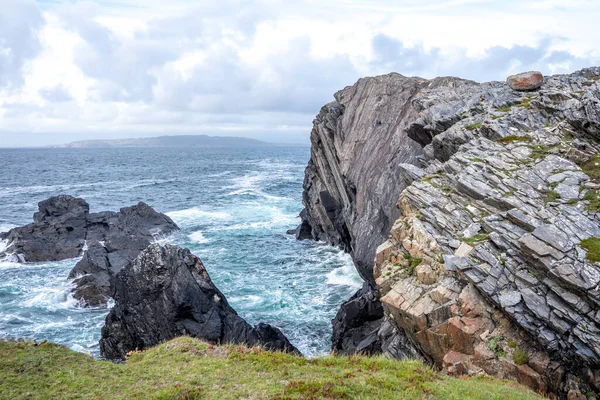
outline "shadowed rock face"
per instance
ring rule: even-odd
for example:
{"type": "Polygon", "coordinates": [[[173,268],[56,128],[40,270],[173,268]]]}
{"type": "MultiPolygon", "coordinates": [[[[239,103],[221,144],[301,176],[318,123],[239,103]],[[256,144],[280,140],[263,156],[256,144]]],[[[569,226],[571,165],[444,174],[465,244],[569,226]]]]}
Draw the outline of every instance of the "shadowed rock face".
{"type": "MultiPolygon", "coordinates": [[[[600,303],[598,295],[600,267],[588,259],[581,241],[600,236],[597,199],[600,188],[600,68],[590,68],[573,74],[548,77],[539,91],[525,93],[512,90],[507,84],[498,82],[479,84],[447,77],[429,81],[392,75],[362,80],[341,92],[356,93],[360,87],[377,85],[378,80],[394,80],[391,90],[379,87],[386,95],[398,88],[419,84],[402,112],[387,116],[388,121],[396,117],[397,135],[420,145],[423,157],[394,167],[403,180],[370,178],[359,191],[354,177],[372,173],[366,162],[347,150],[359,145],[376,149],[379,136],[370,134],[375,128],[352,131],[358,121],[374,121],[383,106],[370,102],[377,92],[364,92],[368,95],[355,101],[370,107],[344,108],[340,102],[327,105],[315,121],[312,156],[305,177],[303,232],[310,230],[312,237],[340,245],[351,252],[363,277],[373,271],[386,317],[379,331],[392,327],[398,334],[382,335],[382,350],[390,340],[400,343],[407,340],[426,358],[451,373],[485,373],[517,380],[540,391],[573,397],[600,389],[600,303]],[[374,218],[375,209],[389,207],[392,222],[386,217],[374,218]],[[515,362],[515,347],[529,355],[523,364],[515,362]],[[385,206],[383,192],[389,192],[401,201],[385,206]],[[336,201],[316,195],[333,186],[342,188],[328,191],[336,201]],[[366,254],[376,255],[375,269],[368,269],[368,260],[366,254]],[[362,235],[372,238],[386,236],[376,247],[374,239],[357,239],[362,235]],[[348,242],[336,226],[347,226],[348,242]],[[357,196],[338,196],[338,192],[355,192],[357,196]],[[337,168],[344,179],[335,178],[337,168]],[[339,121],[353,121],[348,126],[339,121]]],[[[389,155],[406,149],[388,141],[389,149],[368,153],[385,175],[389,155]]],[[[341,308],[352,309],[355,298],[341,308]]],[[[366,312],[365,326],[373,323],[366,312]]]]}
{"type": "Polygon", "coordinates": [[[311,136],[311,157],[305,172],[303,200],[305,208],[302,214],[301,237],[327,241],[350,252],[363,279],[373,282],[372,263],[376,247],[387,238],[392,224],[398,216],[398,210],[394,207],[401,189],[407,185],[398,168],[399,163],[416,163],[423,150],[413,141],[408,139],[402,116],[413,113],[410,99],[428,82],[421,79],[407,79],[395,73],[385,76],[361,79],[354,85],[335,94],[336,101],[323,107],[315,120],[311,136]],[[397,188],[397,192],[390,191],[391,187],[397,188]]]}
{"type": "Polygon", "coordinates": [[[105,304],[112,295],[112,278],[125,265],[132,260],[158,236],[165,235],[179,229],[175,223],[167,216],[157,212],[143,202],[131,207],[123,208],[118,212],[89,213],[89,205],[82,199],[66,195],[61,195],[39,202],[39,211],[34,214],[34,223],[10,230],[5,236],[9,244],[2,256],[10,256],[21,262],[32,262],[55,261],[83,256],[71,272],[68,278],[75,279],[74,297],[86,305],[96,305],[105,304]]]}
{"type": "Polygon", "coordinates": [[[272,350],[294,352],[299,353],[278,329],[266,324],[259,324],[255,329],[238,315],[228,303],[225,297],[212,282],[201,261],[188,250],[168,245],[162,247],[157,244],[152,244],[144,250],[118,274],[115,280],[115,305],[107,316],[100,343],[101,355],[109,359],[123,359],[129,351],[150,347],[178,336],[188,335],[215,343],[237,343],[251,345],[261,345],[272,350]]]}

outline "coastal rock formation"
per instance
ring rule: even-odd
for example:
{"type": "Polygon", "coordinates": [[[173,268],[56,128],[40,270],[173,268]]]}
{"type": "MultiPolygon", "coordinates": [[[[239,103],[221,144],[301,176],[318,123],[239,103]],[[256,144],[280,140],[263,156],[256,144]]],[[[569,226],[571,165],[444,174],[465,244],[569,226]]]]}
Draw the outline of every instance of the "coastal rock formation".
{"type": "Polygon", "coordinates": [[[249,345],[261,345],[271,350],[299,353],[278,329],[266,324],[260,324],[255,328],[242,319],[228,303],[225,297],[212,282],[201,261],[188,250],[168,245],[162,247],[157,244],[152,244],[145,249],[116,276],[115,283],[114,306],[107,317],[100,342],[100,348],[102,356],[109,359],[123,359],[128,352],[153,346],[178,336],[187,335],[195,337],[214,343],[241,343],[249,345]]]}
{"type": "MultiPolygon", "coordinates": [[[[393,101],[403,97],[394,88],[406,87],[411,97],[396,114],[380,117],[378,112],[387,106],[372,102],[378,93],[368,91],[352,101],[365,106],[356,110],[339,104],[328,104],[315,121],[312,156],[305,177],[303,224],[309,227],[313,237],[349,249],[363,278],[372,270],[386,315],[381,325],[391,325],[398,333],[381,339],[401,341],[406,338],[429,361],[453,374],[485,372],[496,376],[512,378],[539,391],[572,398],[600,390],[600,208],[600,68],[590,68],[572,74],[548,77],[538,92],[514,92],[506,83],[494,82],[480,84],[455,78],[439,78],[429,81],[397,75],[365,79],[335,95],[342,103],[361,87],[376,86],[379,80],[393,80],[392,89],[382,88],[380,102],[390,93],[397,93],[393,101]],[[395,120],[393,138],[404,135],[420,145],[422,157],[390,158],[390,154],[404,152],[408,145],[368,153],[384,174],[393,158],[398,176],[394,179],[361,181],[354,178],[373,171],[359,158],[345,150],[352,147],[375,148],[370,142],[381,139],[372,133],[379,119],[395,120]],[[388,207],[399,216],[394,220],[373,218],[375,210],[388,207]],[[386,228],[392,233],[372,249],[372,241],[359,236],[380,237],[386,228]],[[371,121],[373,130],[352,131],[360,121],[371,121]],[[373,270],[366,269],[364,254],[376,254],[373,270]],[[390,196],[400,197],[398,203],[386,204],[390,196]],[[343,202],[344,192],[357,194],[343,202]],[[333,200],[319,194],[326,191],[333,200]],[[353,121],[350,127],[341,121],[353,121]]],[[[394,140],[385,145],[395,147],[394,140]]]]}
{"type": "MultiPolygon", "coordinates": [[[[28,262],[55,261],[77,257],[81,255],[89,229],[87,220],[89,215],[89,206],[84,200],[65,195],[61,195],[47,199],[39,203],[39,211],[35,213],[33,218],[34,222],[25,226],[12,229],[3,235],[2,239],[8,241],[6,249],[0,256],[11,256],[15,261],[23,263],[28,262]]],[[[97,229],[92,229],[94,235],[97,229]]]]}
{"type": "Polygon", "coordinates": [[[100,224],[107,227],[105,235],[101,238],[88,239],[86,252],[69,274],[69,278],[74,280],[75,287],[72,295],[86,305],[98,305],[105,304],[113,295],[114,289],[113,278],[123,267],[136,258],[138,254],[157,238],[179,229],[175,223],[166,215],[157,212],[145,203],[141,202],[131,207],[122,208],[118,213],[104,213],[101,218],[93,220],[95,224],[100,224]]]}
{"type": "Polygon", "coordinates": [[[336,101],[324,106],[316,117],[311,135],[311,157],[305,172],[303,201],[305,208],[301,215],[302,223],[298,230],[299,237],[326,241],[351,253],[360,274],[367,281],[373,282],[372,265],[376,247],[386,239],[393,223],[400,214],[395,206],[399,192],[409,184],[398,166],[403,163],[417,163],[417,157],[423,154],[421,147],[413,141],[408,139],[406,120],[412,118],[401,118],[413,113],[410,99],[430,82],[422,79],[407,79],[395,73],[384,76],[361,79],[354,85],[335,94],[336,101]],[[398,190],[390,191],[391,186],[398,190]]]}
{"type": "Polygon", "coordinates": [[[39,211],[34,214],[34,223],[10,230],[4,237],[8,242],[6,250],[1,256],[9,256],[20,262],[32,262],[55,261],[83,256],[69,275],[69,279],[75,279],[74,297],[86,305],[94,305],[105,304],[112,295],[112,277],[126,264],[132,260],[157,237],[168,234],[178,229],[177,225],[167,216],[157,212],[143,202],[131,207],[123,208],[118,212],[89,213],[89,205],[82,199],[66,195],[61,195],[39,202],[39,211]]]}

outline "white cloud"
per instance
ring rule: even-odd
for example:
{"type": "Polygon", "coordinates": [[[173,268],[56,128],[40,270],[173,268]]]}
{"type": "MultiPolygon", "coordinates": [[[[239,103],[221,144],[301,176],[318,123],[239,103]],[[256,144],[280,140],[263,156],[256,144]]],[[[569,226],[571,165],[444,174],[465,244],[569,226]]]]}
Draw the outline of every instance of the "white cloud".
{"type": "Polygon", "coordinates": [[[23,68],[26,62],[35,56],[40,51],[40,43],[38,35],[38,31],[43,22],[42,15],[35,3],[31,0],[3,0],[0,10],[0,87],[13,86],[19,86],[23,81],[23,68]]]}
{"type": "Polygon", "coordinates": [[[539,69],[546,73],[565,72],[600,62],[600,51],[593,28],[600,14],[600,3],[583,0],[570,1],[548,0],[494,2],[487,0],[367,1],[333,0],[325,1],[241,0],[203,1],[125,0],[118,2],[88,2],[35,3],[25,0],[4,0],[0,12],[0,145],[22,145],[26,133],[37,132],[37,144],[82,138],[181,133],[233,134],[292,141],[307,140],[312,119],[322,105],[331,100],[333,93],[361,77],[393,71],[430,78],[439,75],[454,75],[477,80],[500,80],[522,69],[539,69]]]}

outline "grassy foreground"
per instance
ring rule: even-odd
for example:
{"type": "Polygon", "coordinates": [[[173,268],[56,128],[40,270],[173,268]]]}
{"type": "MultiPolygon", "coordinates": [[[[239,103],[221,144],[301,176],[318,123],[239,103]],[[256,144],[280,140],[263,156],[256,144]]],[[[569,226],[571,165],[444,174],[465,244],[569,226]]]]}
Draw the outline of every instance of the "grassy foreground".
{"type": "Polygon", "coordinates": [[[541,398],[519,384],[485,377],[458,379],[441,376],[419,362],[397,362],[379,358],[357,357],[329,357],[310,359],[238,346],[213,346],[192,338],[185,337],[176,339],[145,351],[132,354],[124,365],[94,360],[90,357],[51,343],[30,344],[0,341],[0,398],[5,399],[278,399],[535,399],[541,398]]]}

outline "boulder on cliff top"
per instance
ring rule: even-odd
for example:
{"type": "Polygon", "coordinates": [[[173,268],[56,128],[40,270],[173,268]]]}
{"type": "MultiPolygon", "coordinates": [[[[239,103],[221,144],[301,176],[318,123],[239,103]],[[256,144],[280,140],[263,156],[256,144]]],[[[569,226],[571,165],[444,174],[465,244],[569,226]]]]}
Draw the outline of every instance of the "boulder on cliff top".
{"type": "Polygon", "coordinates": [[[266,324],[260,324],[255,328],[238,315],[228,303],[225,297],[212,282],[201,260],[188,250],[169,245],[163,247],[153,243],[144,250],[115,277],[115,305],[107,316],[100,340],[100,349],[102,356],[108,359],[123,359],[128,352],[153,346],[178,336],[187,335],[215,343],[235,343],[250,345],[261,345],[271,350],[299,353],[278,329],[266,324]]]}
{"type": "Polygon", "coordinates": [[[509,76],[507,79],[507,83],[511,89],[518,91],[526,91],[538,89],[542,86],[544,80],[543,76],[540,72],[536,71],[531,71],[509,76]]]}

